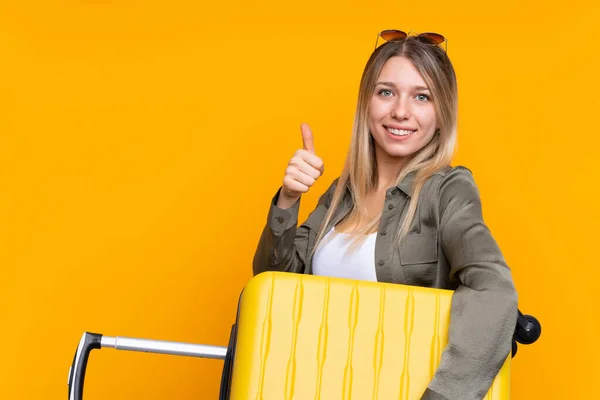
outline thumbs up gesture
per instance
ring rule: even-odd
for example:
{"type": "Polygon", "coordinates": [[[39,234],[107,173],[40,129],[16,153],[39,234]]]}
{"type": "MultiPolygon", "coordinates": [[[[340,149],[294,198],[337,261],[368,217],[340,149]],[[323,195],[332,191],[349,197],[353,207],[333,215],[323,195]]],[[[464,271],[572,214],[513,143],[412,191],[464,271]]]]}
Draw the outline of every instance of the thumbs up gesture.
{"type": "Polygon", "coordinates": [[[282,190],[281,190],[277,206],[285,209],[291,207],[299,199],[302,194],[307,192],[324,172],[324,166],[323,162],[315,153],[312,132],[307,124],[301,124],[301,130],[302,134],[303,148],[296,151],[294,155],[289,162],[284,176],[282,190]]]}

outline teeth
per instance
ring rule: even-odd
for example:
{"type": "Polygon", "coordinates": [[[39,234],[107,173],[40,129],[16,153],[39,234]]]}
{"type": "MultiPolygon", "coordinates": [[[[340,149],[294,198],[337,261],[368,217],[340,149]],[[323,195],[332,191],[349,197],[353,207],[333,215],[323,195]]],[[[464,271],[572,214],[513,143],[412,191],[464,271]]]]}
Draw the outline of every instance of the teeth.
{"type": "Polygon", "coordinates": [[[401,136],[405,136],[411,134],[415,132],[414,130],[403,130],[391,128],[388,127],[387,130],[391,133],[395,135],[401,136]]]}

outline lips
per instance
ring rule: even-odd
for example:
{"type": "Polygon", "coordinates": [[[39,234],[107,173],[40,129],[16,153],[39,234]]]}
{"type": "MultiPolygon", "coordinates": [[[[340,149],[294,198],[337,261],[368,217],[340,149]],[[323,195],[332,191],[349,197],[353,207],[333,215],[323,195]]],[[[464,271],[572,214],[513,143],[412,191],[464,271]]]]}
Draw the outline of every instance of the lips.
{"type": "Polygon", "coordinates": [[[408,136],[416,132],[416,129],[406,128],[408,127],[401,128],[386,126],[385,129],[392,135],[397,137],[401,137],[408,136]]]}
{"type": "Polygon", "coordinates": [[[385,125],[383,126],[387,129],[389,129],[388,128],[400,130],[407,130],[414,131],[418,129],[406,126],[387,125],[385,125]]]}

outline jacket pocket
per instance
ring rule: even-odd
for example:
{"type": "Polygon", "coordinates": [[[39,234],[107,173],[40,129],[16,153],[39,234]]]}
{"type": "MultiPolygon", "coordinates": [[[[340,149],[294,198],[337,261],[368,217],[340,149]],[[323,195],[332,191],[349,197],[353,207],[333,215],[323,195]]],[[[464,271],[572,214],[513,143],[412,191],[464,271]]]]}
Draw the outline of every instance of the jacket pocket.
{"type": "Polygon", "coordinates": [[[438,269],[437,238],[437,234],[421,234],[419,235],[408,235],[404,242],[396,252],[401,264],[396,273],[401,274],[402,279],[402,283],[425,287],[433,287],[437,279],[438,269]]]}
{"type": "Polygon", "coordinates": [[[429,234],[408,235],[403,243],[400,247],[399,252],[400,263],[404,266],[406,265],[423,264],[430,264],[438,261],[437,242],[437,235],[434,233],[427,233],[429,234]]]}

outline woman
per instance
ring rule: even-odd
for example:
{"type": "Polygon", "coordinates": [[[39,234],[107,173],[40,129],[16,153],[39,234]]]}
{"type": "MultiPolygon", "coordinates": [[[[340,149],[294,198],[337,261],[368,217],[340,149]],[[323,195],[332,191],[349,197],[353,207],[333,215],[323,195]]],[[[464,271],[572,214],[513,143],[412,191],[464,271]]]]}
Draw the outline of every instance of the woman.
{"type": "Polygon", "coordinates": [[[454,290],[448,343],[439,366],[422,399],[447,399],[466,400],[483,398],[510,351],[517,315],[517,296],[510,272],[501,252],[483,220],[479,193],[471,173],[467,168],[449,166],[456,141],[457,111],[457,89],[455,72],[437,34],[410,36],[398,31],[384,31],[380,35],[389,40],[376,49],[369,59],[362,76],[350,148],[343,171],[322,196],[305,222],[298,226],[299,199],[323,173],[323,161],[315,154],[312,134],[308,126],[302,125],[303,146],[290,160],[281,186],[272,201],[267,222],[260,239],[253,263],[253,274],[271,270],[372,280],[454,290]]]}

